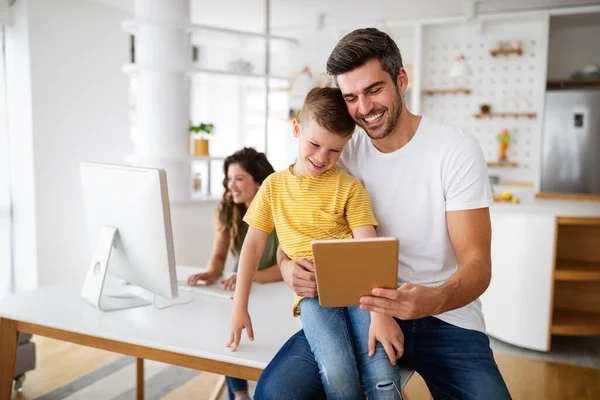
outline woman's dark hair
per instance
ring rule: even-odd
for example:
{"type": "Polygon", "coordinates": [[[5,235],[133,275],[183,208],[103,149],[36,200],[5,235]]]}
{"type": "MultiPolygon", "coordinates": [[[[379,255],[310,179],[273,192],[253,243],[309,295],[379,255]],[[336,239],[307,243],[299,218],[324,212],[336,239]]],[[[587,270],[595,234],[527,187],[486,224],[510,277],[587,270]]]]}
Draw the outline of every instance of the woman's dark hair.
{"type": "Polygon", "coordinates": [[[265,154],[257,151],[252,148],[244,148],[226,158],[224,162],[224,175],[223,186],[225,190],[222,198],[217,209],[217,228],[227,233],[229,237],[229,248],[236,256],[241,251],[242,243],[242,238],[240,234],[243,222],[242,220],[247,208],[244,203],[239,204],[235,204],[228,186],[228,170],[230,165],[237,164],[249,174],[257,184],[261,184],[274,170],[272,166],[267,159],[265,154]]]}

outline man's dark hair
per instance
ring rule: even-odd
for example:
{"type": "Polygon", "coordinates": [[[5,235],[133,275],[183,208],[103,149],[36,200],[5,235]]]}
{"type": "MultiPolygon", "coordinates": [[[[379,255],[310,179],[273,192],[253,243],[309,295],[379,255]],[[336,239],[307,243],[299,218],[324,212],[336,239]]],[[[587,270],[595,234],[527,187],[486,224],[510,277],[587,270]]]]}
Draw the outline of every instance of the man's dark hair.
{"type": "Polygon", "coordinates": [[[341,39],[332,52],[328,59],[326,67],[327,73],[333,77],[337,83],[337,76],[353,70],[365,64],[372,59],[379,60],[384,70],[389,73],[395,86],[397,86],[397,80],[400,70],[403,66],[402,59],[399,48],[391,37],[387,34],[375,28],[364,28],[352,31],[341,39]]]}

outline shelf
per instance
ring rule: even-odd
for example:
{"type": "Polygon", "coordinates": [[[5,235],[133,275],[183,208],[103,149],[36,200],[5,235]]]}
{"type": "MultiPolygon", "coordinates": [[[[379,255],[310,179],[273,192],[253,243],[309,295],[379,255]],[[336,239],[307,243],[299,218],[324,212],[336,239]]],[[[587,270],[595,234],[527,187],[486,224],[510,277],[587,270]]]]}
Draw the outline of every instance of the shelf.
{"type": "Polygon", "coordinates": [[[565,193],[541,192],[535,194],[536,199],[566,200],[573,201],[600,201],[600,195],[587,194],[565,193]]]}
{"type": "Polygon", "coordinates": [[[267,75],[263,74],[247,73],[242,73],[234,72],[223,70],[209,69],[203,68],[193,67],[191,71],[192,74],[199,73],[212,74],[234,76],[238,77],[259,78],[266,78],[271,79],[284,80],[289,82],[293,82],[293,78],[285,76],[267,75]]]}
{"type": "Polygon", "coordinates": [[[221,200],[222,199],[222,195],[220,196],[216,196],[211,194],[199,193],[193,193],[189,201],[192,202],[217,202],[221,200]]]}
{"type": "MultiPolygon", "coordinates": [[[[557,224],[567,226],[591,226],[596,227],[600,226],[600,218],[588,217],[565,217],[557,216],[557,224]]],[[[536,197],[537,199],[537,194],[536,197]]]]}
{"type": "Polygon", "coordinates": [[[189,158],[190,161],[220,161],[225,160],[226,157],[203,156],[199,156],[191,155],[189,158]]]}
{"type": "Polygon", "coordinates": [[[523,181],[501,181],[496,186],[516,187],[529,188],[534,188],[534,184],[533,182],[523,181]]]}
{"type": "Polygon", "coordinates": [[[591,336],[600,335],[600,314],[598,313],[587,312],[564,309],[554,309],[551,331],[552,334],[562,335],[583,336],[591,336]]]}
{"type": "MultiPolygon", "coordinates": [[[[217,196],[198,193],[192,193],[189,199],[181,200],[171,200],[170,203],[171,206],[183,206],[187,207],[192,206],[204,206],[208,203],[215,203],[220,201],[222,198],[222,196],[217,196]]],[[[211,207],[215,207],[212,204],[211,207]]]]}
{"type": "Polygon", "coordinates": [[[563,260],[558,260],[557,263],[554,278],[558,281],[584,282],[595,281],[600,281],[600,263],[593,263],[577,261],[563,260]]]}
{"type": "Polygon", "coordinates": [[[471,89],[465,88],[452,88],[450,89],[424,89],[423,92],[424,95],[449,94],[465,94],[467,95],[471,93],[471,89]]]}
{"type": "Polygon", "coordinates": [[[513,168],[518,167],[519,164],[515,162],[503,161],[499,161],[495,162],[487,162],[487,166],[490,167],[511,167],[513,168]]]}
{"type": "Polygon", "coordinates": [[[136,34],[141,26],[149,27],[156,26],[167,27],[175,29],[181,29],[190,32],[205,30],[215,32],[249,37],[266,38],[273,40],[278,40],[285,41],[296,44],[299,44],[299,40],[294,38],[274,35],[269,35],[261,33],[248,31],[224,28],[214,26],[193,24],[175,24],[171,22],[165,21],[158,22],[149,20],[139,19],[132,20],[127,20],[122,22],[121,25],[123,31],[131,34],[136,34]]]}
{"type": "Polygon", "coordinates": [[[494,57],[501,55],[506,55],[515,54],[519,56],[523,56],[523,50],[520,48],[515,48],[513,49],[503,49],[491,50],[490,53],[491,56],[494,57]]]}
{"type": "Polygon", "coordinates": [[[474,117],[479,119],[486,118],[500,118],[513,117],[517,118],[520,117],[524,117],[532,119],[537,117],[537,114],[534,112],[500,112],[498,113],[490,112],[488,113],[479,113],[474,115],[474,117]]]}
{"type": "MultiPolygon", "coordinates": [[[[293,78],[285,76],[267,75],[263,74],[247,73],[241,73],[233,72],[225,70],[209,69],[196,67],[193,67],[186,72],[190,75],[197,74],[211,74],[231,76],[249,78],[266,78],[270,79],[283,80],[288,82],[292,82],[293,78]]],[[[127,74],[135,74],[140,72],[139,66],[135,64],[127,64],[122,67],[123,72],[127,74]]],[[[153,71],[152,69],[148,69],[148,71],[153,71]]],[[[170,72],[169,70],[164,72],[170,72]]]]}
{"type": "Polygon", "coordinates": [[[553,79],[547,81],[547,88],[559,88],[580,87],[589,87],[600,86],[600,79],[553,79]]]}

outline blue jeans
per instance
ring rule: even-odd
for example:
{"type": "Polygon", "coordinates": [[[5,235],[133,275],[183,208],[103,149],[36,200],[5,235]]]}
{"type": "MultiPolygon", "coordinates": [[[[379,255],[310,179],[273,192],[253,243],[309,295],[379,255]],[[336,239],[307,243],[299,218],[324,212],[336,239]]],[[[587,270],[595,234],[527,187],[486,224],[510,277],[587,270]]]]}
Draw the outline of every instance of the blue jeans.
{"type": "MultiPolygon", "coordinates": [[[[512,399],[494,360],[487,335],[477,331],[464,329],[448,324],[434,317],[427,317],[421,319],[398,322],[405,336],[404,356],[399,360],[402,365],[415,370],[423,377],[434,399],[501,400],[512,399]]],[[[299,331],[286,342],[261,375],[255,393],[255,400],[278,399],[298,400],[303,399],[327,399],[320,380],[318,367],[311,353],[310,347],[303,331],[299,331]]]]}
{"type": "Polygon", "coordinates": [[[377,342],[376,350],[372,357],[368,357],[368,342],[370,322],[370,313],[356,307],[340,308],[342,307],[324,308],[320,306],[318,298],[305,298],[300,303],[300,307],[303,330],[319,370],[323,388],[329,400],[341,399],[345,400],[364,399],[364,394],[361,386],[362,382],[370,400],[390,400],[401,399],[400,390],[399,365],[392,365],[381,343],[377,342]]]}
{"type": "Polygon", "coordinates": [[[245,391],[247,392],[248,390],[248,384],[246,380],[231,377],[227,376],[226,378],[227,388],[228,386],[229,399],[232,400],[235,398],[234,393],[245,391]]]}

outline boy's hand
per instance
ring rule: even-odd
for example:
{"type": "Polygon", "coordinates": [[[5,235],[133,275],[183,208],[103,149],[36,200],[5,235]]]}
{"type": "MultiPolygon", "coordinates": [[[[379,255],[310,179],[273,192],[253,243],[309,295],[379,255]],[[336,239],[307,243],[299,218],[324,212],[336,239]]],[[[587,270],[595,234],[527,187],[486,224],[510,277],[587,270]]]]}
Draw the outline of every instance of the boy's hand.
{"type": "Polygon", "coordinates": [[[248,313],[247,309],[239,309],[236,307],[234,307],[232,315],[231,326],[231,333],[229,342],[227,343],[227,347],[231,347],[231,351],[236,351],[238,347],[239,343],[241,339],[242,330],[246,329],[249,340],[253,342],[254,338],[252,325],[249,313],[248,313]]]}
{"type": "Polygon", "coordinates": [[[399,326],[392,317],[372,312],[371,315],[371,322],[369,332],[369,338],[368,353],[370,357],[374,355],[377,341],[381,342],[389,358],[392,365],[396,365],[396,360],[400,358],[403,354],[404,348],[404,336],[399,326]]]}
{"type": "Polygon", "coordinates": [[[230,277],[226,279],[221,280],[220,283],[224,284],[224,289],[227,290],[235,290],[235,287],[237,275],[235,274],[230,277]]]}

